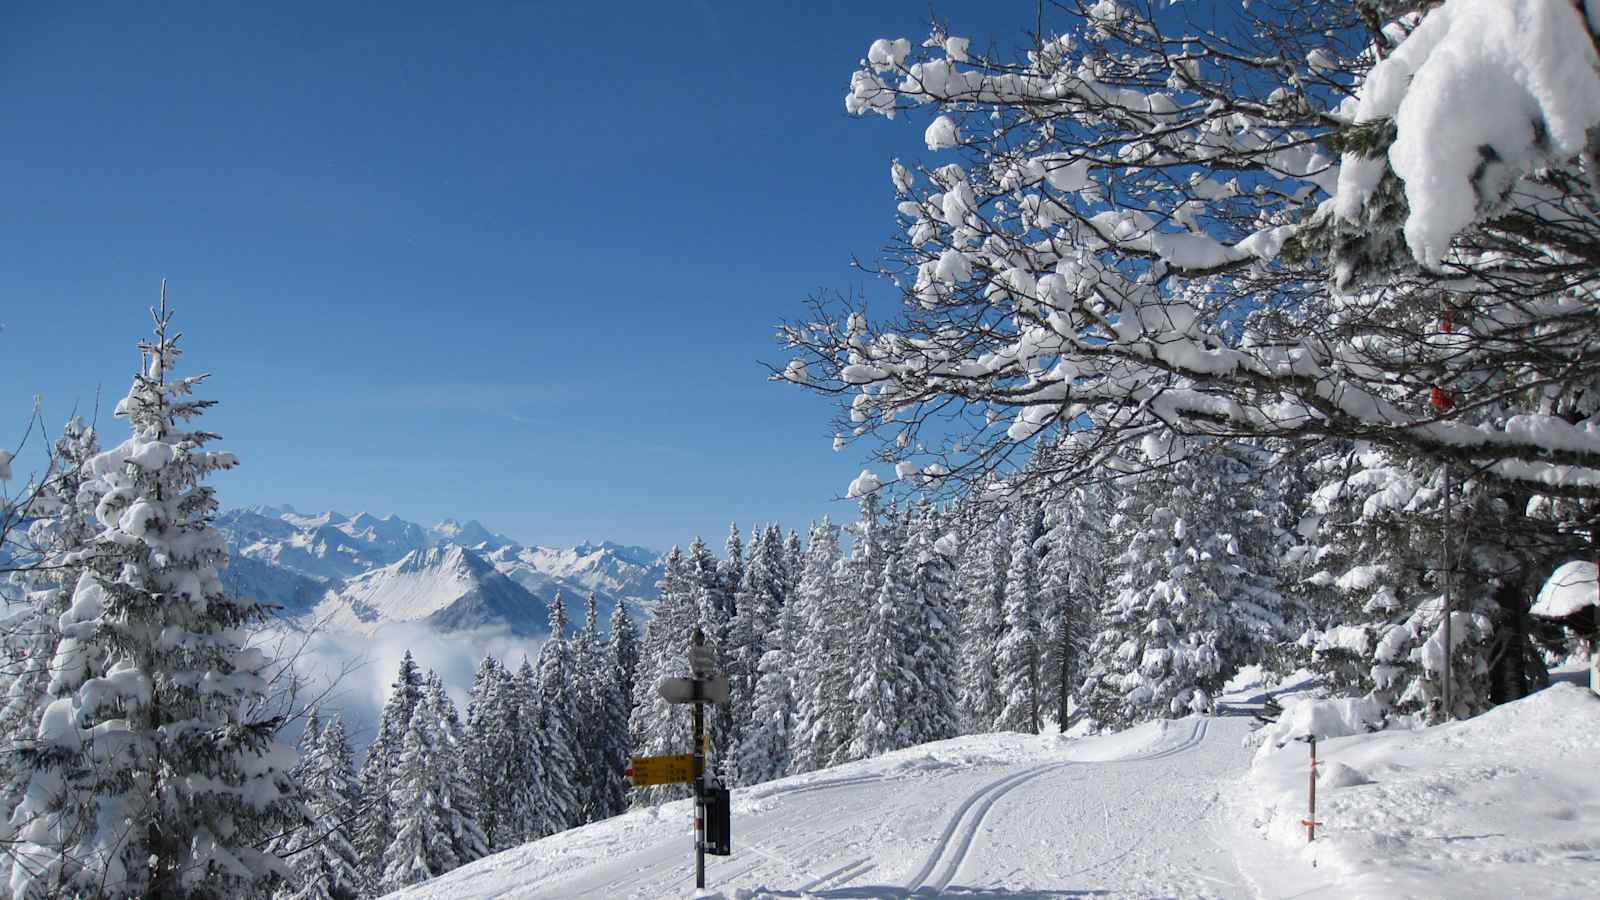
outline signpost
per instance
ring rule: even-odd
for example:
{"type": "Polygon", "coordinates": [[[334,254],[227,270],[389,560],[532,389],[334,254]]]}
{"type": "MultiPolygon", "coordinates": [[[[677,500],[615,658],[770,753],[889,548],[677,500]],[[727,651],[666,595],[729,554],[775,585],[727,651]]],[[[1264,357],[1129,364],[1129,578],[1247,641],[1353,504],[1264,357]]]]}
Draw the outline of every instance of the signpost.
{"type": "Polygon", "coordinates": [[[624,772],[633,786],[644,786],[679,783],[691,783],[694,779],[693,755],[689,754],[632,758],[630,767],[624,772]]]}
{"type": "Polygon", "coordinates": [[[696,889],[705,889],[705,854],[731,855],[730,803],[728,789],[708,785],[705,757],[709,740],[704,731],[704,705],[708,703],[728,703],[730,693],[729,681],[725,673],[714,672],[715,661],[711,648],[706,646],[703,631],[696,626],[688,656],[690,678],[664,678],[656,685],[660,696],[672,704],[692,704],[692,754],[635,758],[626,774],[635,785],[691,782],[695,788],[696,889]],[[711,824],[708,837],[707,821],[711,824]]]}

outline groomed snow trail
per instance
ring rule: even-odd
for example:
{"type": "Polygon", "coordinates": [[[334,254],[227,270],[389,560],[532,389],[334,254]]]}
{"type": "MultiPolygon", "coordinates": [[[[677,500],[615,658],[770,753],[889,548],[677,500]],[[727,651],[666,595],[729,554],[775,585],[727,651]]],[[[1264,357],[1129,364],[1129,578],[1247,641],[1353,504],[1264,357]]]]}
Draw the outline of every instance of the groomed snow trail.
{"type": "MultiPolygon", "coordinates": [[[[1248,897],[1228,849],[1221,794],[1236,785],[1250,755],[1241,745],[1248,719],[1191,719],[1147,724],[1117,735],[1074,741],[1051,736],[982,735],[929,744],[873,759],[734,792],[732,858],[708,857],[707,884],[729,897],[907,898],[952,897],[1059,898],[1088,894],[1103,897],[1248,897]]],[[[693,895],[693,861],[687,801],[588,826],[502,853],[392,896],[414,900],[468,900],[472,898],[661,898],[693,895]]]]}

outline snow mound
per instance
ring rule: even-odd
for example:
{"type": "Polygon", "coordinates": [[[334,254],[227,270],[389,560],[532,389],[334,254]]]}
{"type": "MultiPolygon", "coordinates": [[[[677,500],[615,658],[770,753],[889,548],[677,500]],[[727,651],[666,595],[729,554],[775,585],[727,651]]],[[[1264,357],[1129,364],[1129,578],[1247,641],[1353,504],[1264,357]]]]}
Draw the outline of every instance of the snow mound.
{"type": "Polygon", "coordinates": [[[1318,796],[1317,840],[1309,845],[1303,823],[1307,810],[1307,753],[1298,745],[1260,756],[1247,777],[1236,810],[1235,860],[1258,894],[1381,897],[1593,897],[1600,878],[1600,746],[1600,698],[1571,684],[1557,684],[1524,700],[1508,703],[1474,719],[1416,731],[1391,731],[1331,739],[1318,745],[1326,783],[1347,778],[1335,765],[1376,781],[1358,790],[1334,790],[1318,796]]]}
{"type": "Polygon", "coordinates": [[[1321,788],[1334,789],[1372,784],[1373,780],[1359,770],[1340,762],[1334,762],[1324,765],[1319,765],[1318,783],[1321,788]]]}
{"type": "Polygon", "coordinates": [[[1595,563],[1590,561],[1573,561],[1560,566],[1542,587],[1531,610],[1532,615],[1556,619],[1567,617],[1589,606],[1600,604],[1596,586],[1600,584],[1595,563]]]}
{"type": "Polygon", "coordinates": [[[1324,699],[1304,698],[1285,698],[1283,711],[1275,722],[1258,732],[1261,742],[1256,759],[1270,755],[1309,735],[1313,735],[1320,741],[1382,730],[1388,724],[1381,705],[1368,697],[1324,699]]]}

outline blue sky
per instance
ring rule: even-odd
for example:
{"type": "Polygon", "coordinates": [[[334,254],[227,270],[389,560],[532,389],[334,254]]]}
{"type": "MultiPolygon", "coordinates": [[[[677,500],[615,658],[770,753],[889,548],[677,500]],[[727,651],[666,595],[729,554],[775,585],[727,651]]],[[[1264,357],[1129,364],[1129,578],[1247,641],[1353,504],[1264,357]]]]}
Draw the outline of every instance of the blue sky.
{"type": "MultiPolygon", "coordinates": [[[[848,119],[841,101],[851,72],[873,38],[925,35],[928,3],[698,3],[7,4],[0,14],[0,156],[7,212],[0,216],[0,444],[13,445],[36,393],[53,428],[76,406],[87,413],[100,386],[106,411],[125,390],[162,276],[186,337],[188,371],[214,372],[208,395],[221,403],[205,421],[244,462],[215,481],[225,506],[287,502],[304,509],[391,512],[422,522],[469,516],[523,541],[560,545],[603,538],[661,547],[775,518],[796,529],[826,511],[845,518],[851,506],[834,501],[865,461],[859,452],[830,450],[827,401],[765,381],[761,361],[782,362],[771,328],[820,288],[888,292],[848,267],[852,253],[870,259],[893,229],[888,159],[917,156],[923,122],[848,119]]],[[[1033,3],[940,5],[954,33],[1010,41],[1032,22],[1033,3]]],[[[124,427],[102,412],[102,433],[120,441],[124,427]]]]}

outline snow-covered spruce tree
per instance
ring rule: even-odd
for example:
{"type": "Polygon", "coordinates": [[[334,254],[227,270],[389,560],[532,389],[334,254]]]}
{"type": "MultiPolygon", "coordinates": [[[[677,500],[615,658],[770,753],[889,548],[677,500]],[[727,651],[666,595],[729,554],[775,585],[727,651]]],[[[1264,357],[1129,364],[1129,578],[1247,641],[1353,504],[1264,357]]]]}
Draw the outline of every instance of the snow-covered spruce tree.
{"type": "Polygon", "coordinates": [[[476,818],[477,798],[466,775],[458,716],[436,674],[430,672],[424,683],[423,694],[407,725],[392,789],[395,838],[383,855],[384,889],[393,890],[440,875],[486,854],[486,841],[476,818]]]}
{"type": "Polygon", "coordinates": [[[550,636],[541,648],[538,660],[534,699],[535,730],[539,740],[538,754],[542,762],[544,777],[537,808],[543,819],[540,835],[552,834],[583,824],[574,714],[576,709],[574,679],[576,668],[566,630],[565,610],[558,591],[549,606],[550,636]]]}
{"type": "Polygon", "coordinates": [[[914,659],[905,644],[905,625],[910,609],[909,594],[904,573],[894,550],[888,547],[885,553],[876,595],[866,617],[865,633],[859,638],[855,679],[850,698],[855,714],[855,723],[848,753],[852,759],[865,759],[911,745],[913,737],[914,709],[909,702],[917,693],[914,659]]]}
{"type": "Polygon", "coordinates": [[[519,741],[521,728],[520,705],[509,674],[494,656],[485,656],[475,673],[468,706],[465,739],[465,766],[479,800],[479,822],[491,852],[519,845],[525,836],[518,827],[525,815],[520,807],[531,806],[530,787],[517,776],[526,764],[519,741]]]}
{"type": "Polygon", "coordinates": [[[14,897],[232,897],[265,889],[287,869],[263,848],[270,837],[300,818],[297,791],[288,774],[295,755],[274,740],[279,721],[242,718],[266,698],[266,654],[246,644],[244,629],[265,617],[259,605],[227,595],[217,575],[226,560],[223,537],[211,526],[217,503],[204,477],[237,464],[233,455],[205,448],[216,436],[189,424],[213,404],[192,395],[205,376],[174,377],[179,350],[164,299],[154,315],[154,340],[139,343],[143,365],[115,413],[129,422],[132,437],[89,461],[89,470],[100,483],[95,546],[115,567],[90,566],[81,573],[66,613],[47,691],[54,697],[40,716],[35,743],[22,751],[21,764],[32,771],[14,818],[19,823],[9,885],[14,897]]]}
{"type": "Polygon", "coordinates": [[[422,696],[423,675],[416,665],[410,650],[405,650],[396,677],[381,713],[375,738],[369,747],[360,773],[361,791],[367,805],[358,825],[356,844],[365,868],[364,876],[368,883],[379,884],[384,880],[383,857],[395,836],[393,804],[393,789],[407,729],[412,715],[422,696]]]}
{"type": "Polygon", "coordinates": [[[911,570],[909,588],[910,612],[905,626],[906,644],[912,654],[917,694],[909,709],[914,717],[911,727],[911,744],[956,737],[960,729],[957,699],[959,642],[953,594],[955,571],[953,559],[956,549],[954,535],[945,535],[942,515],[925,499],[916,506],[904,557],[911,570]]]}
{"type": "MultiPolygon", "coordinates": [[[[27,544],[37,552],[39,564],[11,574],[25,601],[0,624],[0,652],[4,652],[0,677],[7,686],[0,700],[0,732],[15,748],[25,748],[32,742],[44,704],[53,698],[49,692],[52,664],[60,641],[59,618],[70,606],[74,590],[83,570],[97,559],[89,543],[98,531],[94,510],[99,498],[94,490],[79,491],[93,481],[87,465],[100,451],[94,430],[75,418],[67,423],[53,450],[44,483],[25,493],[29,500],[25,512],[32,520],[27,529],[27,544]]],[[[17,823],[10,821],[31,773],[15,753],[0,758],[0,839],[9,840],[17,823]]]]}
{"type": "MultiPolygon", "coordinates": [[[[735,617],[733,590],[727,583],[732,571],[726,561],[718,561],[704,541],[697,537],[691,544],[686,563],[700,623],[712,652],[715,668],[725,673],[731,670],[732,631],[735,617]]],[[[711,751],[707,764],[719,772],[730,759],[735,739],[732,704],[715,704],[705,710],[705,728],[711,740],[711,751]]],[[[730,550],[738,546],[736,528],[730,542],[730,550]]],[[[686,653],[688,645],[687,639],[679,653],[686,653]]]]}
{"type": "Polygon", "coordinates": [[[801,630],[794,652],[796,704],[791,736],[791,766],[794,773],[813,771],[844,760],[853,729],[849,695],[855,658],[852,650],[856,636],[850,627],[857,614],[852,608],[855,588],[847,582],[838,528],[826,517],[811,529],[795,601],[799,604],[795,614],[801,630]]]}
{"type": "Polygon", "coordinates": [[[1306,634],[1301,641],[1311,652],[1310,665],[1342,692],[1368,695],[1376,702],[1374,727],[1390,714],[1424,714],[1431,722],[1443,719],[1442,549],[1447,536],[1454,545],[1452,600],[1452,715],[1461,716],[1483,711],[1490,703],[1489,676],[1496,594],[1521,568],[1505,549],[1501,530],[1507,517],[1504,505],[1482,491],[1456,495],[1455,526],[1446,531],[1443,514],[1443,473],[1399,462],[1376,450],[1363,454],[1349,453],[1314,498],[1314,557],[1318,570],[1308,581],[1324,591],[1324,603],[1315,611],[1323,626],[1306,634]]]}
{"type": "Polygon", "coordinates": [[[732,629],[732,645],[730,649],[732,693],[741,700],[733,709],[742,746],[746,729],[763,726],[753,701],[761,675],[761,660],[772,643],[780,612],[785,602],[783,547],[780,529],[775,524],[754,532],[735,603],[736,614],[732,629]]]}
{"type": "Polygon", "coordinates": [[[362,811],[362,799],[354,770],[352,750],[341,718],[337,716],[320,730],[308,723],[306,735],[316,734],[315,742],[305,738],[298,775],[306,800],[307,822],[287,839],[283,852],[295,875],[275,896],[276,900],[355,900],[372,894],[353,840],[355,823],[362,811]]]}
{"type": "Polygon", "coordinates": [[[626,802],[626,784],[623,773],[627,760],[627,714],[620,684],[606,658],[605,647],[599,634],[597,600],[591,591],[586,600],[586,616],[583,628],[573,642],[575,755],[581,781],[576,785],[582,823],[597,821],[621,812],[626,802]]]}
{"type": "MultiPolygon", "coordinates": [[[[687,650],[693,630],[700,618],[695,598],[695,588],[680,549],[674,546],[665,558],[663,579],[658,585],[658,600],[640,646],[638,672],[635,680],[633,710],[629,728],[632,741],[632,754],[640,756],[665,755],[684,752],[689,740],[689,714],[685,706],[669,703],[658,694],[657,685],[662,678],[679,676],[685,673],[687,650]]],[[[632,792],[636,805],[651,805],[689,796],[689,789],[682,785],[664,785],[638,789],[632,792]]]]}
{"type": "Polygon", "coordinates": [[[1076,485],[1066,490],[1064,498],[1048,507],[1040,563],[1040,602],[1044,647],[1041,657],[1044,670],[1043,686],[1060,727],[1065,730],[1069,723],[1073,695],[1084,675],[1084,658],[1098,606],[1106,591],[1106,565],[1111,557],[1107,527],[1112,499],[1102,484],[1076,485]]]}
{"type": "Polygon", "coordinates": [[[996,663],[1004,627],[1005,591],[1009,569],[1011,518],[1003,514],[992,521],[983,520],[993,512],[985,506],[968,506],[970,535],[958,566],[958,581],[966,602],[963,609],[959,704],[964,732],[982,733],[992,731],[1003,706],[996,663]]]}
{"type": "Polygon", "coordinates": [[[625,712],[630,720],[634,701],[634,692],[640,658],[640,637],[636,625],[627,611],[625,602],[619,600],[614,607],[608,623],[608,637],[605,651],[608,666],[623,699],[625,712]]]}
{"type": "Polygon", "coordinates": [[[1222,444],[1176,458],[1170,447],[1147,448],[1147,458],[1132,465],[1146,471],[1124,490],[1112,523],[1113,543],[1127,548],[1116,559],[1111,587],[1116,593],[1103,611],[1101,628],[1091,646],[1092,663],[1084,684],[1082,702],[1093,722],[1110,729],[1146,719],[1210,710],[1213,696],[1239,666],[1255,660],[1263,644],[1284,640],[1280,595],[1274,583],[1275,545],[1260,535],[1270,529],[1250,486],[1259,483],[1247,457],[1222,444]],[[1169,461],[1164,477],[1150,465],[1158,453],[1169,461]]]}
{"type": "Polygon", "coordinates": [[[1015,510],[1003,613],[1003,630],[996,647],[995,669],[1003,705],[995,721],[995,729],[1038,734],[1041,727],[1041,687],[1038,562],[1035,545],[1042,535],[1042,516],[1030,503],[1015,510]]]}
{"type": "Polygon", "coordinates": [[[748,786],[781,777],[789,772],[792,735],[796,709],[796,683],[793,648],[799,637],[798,602],[787,602],[781,606],[774,631],[767,636],[765,652],[758,663],[758,679],[749,702],[752,712],[740,745],[737,769],[737,784],[748,786]]]}
{"type": "Polygon", "coordinates": [[[512,735],[515,748],[514,756],[507,763],[507,780],[511,790],[500,810],[503,820],[499,825],[503,840],[513,846],[544,836],[547,823],[544,805],[545,787],[548,777],[544,749],[544,739],[538,714],[538,677],[533,662],[525,656],[515,675],[507,671],[502,691],[506,696],[506,705],[514,711],[512,735]]]}

